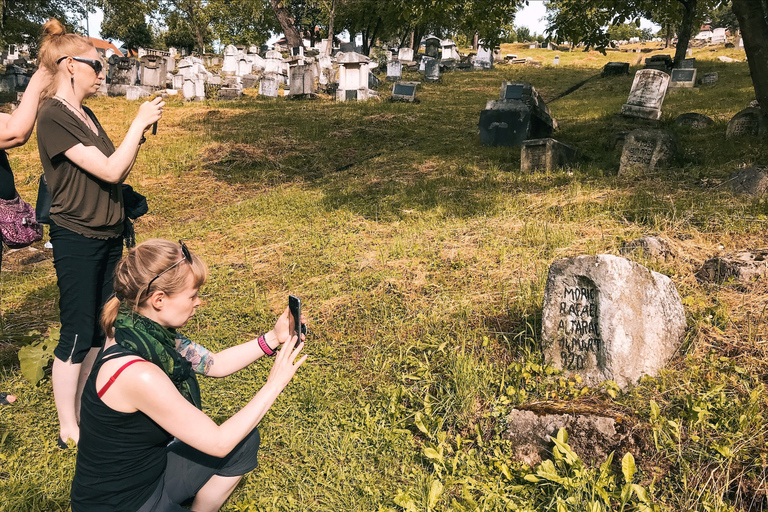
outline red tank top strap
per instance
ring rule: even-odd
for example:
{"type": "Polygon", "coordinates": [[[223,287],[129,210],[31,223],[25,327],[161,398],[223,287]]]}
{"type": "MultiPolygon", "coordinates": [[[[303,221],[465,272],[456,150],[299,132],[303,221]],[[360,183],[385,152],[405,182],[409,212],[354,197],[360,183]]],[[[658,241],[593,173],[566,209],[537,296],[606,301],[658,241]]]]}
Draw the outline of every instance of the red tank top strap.
{"type": "Polygon", "coordinates": [[[142,359],[135,359],[128,362],[123,365],[117,370],[103,387],[98,392],[98,397],[101,398],[116,380],[119,375],[128,367],[133,364],[139,362],[147,362],[142,359]]]}

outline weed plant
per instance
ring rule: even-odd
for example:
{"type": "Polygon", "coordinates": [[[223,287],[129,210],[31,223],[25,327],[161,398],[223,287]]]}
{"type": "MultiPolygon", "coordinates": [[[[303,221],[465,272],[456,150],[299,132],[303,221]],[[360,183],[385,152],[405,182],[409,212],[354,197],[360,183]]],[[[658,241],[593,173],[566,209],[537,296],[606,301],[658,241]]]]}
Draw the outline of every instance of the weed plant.
{"type": "MultiPolygon", "coordinates": [[[[682,152],[674,168],[633,180],[617,179],[616,134],[633,126],[616,116],[629,91],[632,76],[601,78],[598,72],[609,59],[630,61],[633,72],[648,54],[562,52],[559,67],[550,65],[553,52],[505,46],[504,50],[532,57],[543,66],[499,66],[488,72],[444,73],[440,83],[419,86],[420,103],[335,103],[326,98],[304,101],[258,98],[252,91],[237,101],[192,103],[169,100],[157,136],[149,136],[128,182],[149,198],[150,212],[136,223],[137,238],[181,238],[210,265],[211,279],[202,291],[203,305],[184,331],[189,337],[217,351],[269,329],[291,292],[301,296],[310,319],[309,360],[260,425],[263,442],[259,469],[246,477],[223,509],[229,511],[439,511],[762,510],[766,509],[766,338],[765,283],[700,285],[692,273],[718,251],[765,247],[766,201],[732,195],[726,182],[741,165],[767,164],[765,140],[723,138],[727,120],[754,99],[747,63],[718,63],[716,55],[739,57],[738,50],[695,50],[699,72],[719,71],[717,85],[667,94],[661,123],[679,134],[682,152]],[[545,365],[539,351],[543,291],[549,266],[557,257],[617,252],[625,242],[650,233],[668,238],[677,257],[664,262],[637,257],[639,262],[671,277],[683,298],[689,327],[681,350],[664,371],[622,393],[610,383],[593,390],[545,365]],[[514,461],[504,432],[509,411],[532,404],[571,410],[621,411],[650,448],[634,454],[619,453],[593,466],[577,458],[560,432],[550,458],[533,469],[514,461]],[[531,81],[560,123],[556,138],[576,147],[582,156],[572,168],[530,175],[520,173],[520,149],[481,147],[476,124],[487,99],[496,98],[502,80],[531,81]],[[689,110],[704,113],[717,121],[699,132],[671,127],[673,118],[689,110]],[[556,98],[579,82],[586,82],[569,95],[556,98]]],[[[77,450],[55,450],[56,418],[49,377],[33,385],[20,374],[17,351],[52,335],[58,325],[57,292],[50,252],[39,243],[33,249],[3,255],[0,389],[20,396],[16,405],[0,408],[0,511],[66,511],[77,450]]],[[[220,423],[245,404],[266,379],[270,363],[262,361],[227,380],[202,380],[205,411],[220,423]]],[[[118,144],[139,105],[115,97],[87,102],[118,144]]],[[[35,137],[26,146],[9,152],[21,196],[34,200],[40,169],[35,137]]]]}

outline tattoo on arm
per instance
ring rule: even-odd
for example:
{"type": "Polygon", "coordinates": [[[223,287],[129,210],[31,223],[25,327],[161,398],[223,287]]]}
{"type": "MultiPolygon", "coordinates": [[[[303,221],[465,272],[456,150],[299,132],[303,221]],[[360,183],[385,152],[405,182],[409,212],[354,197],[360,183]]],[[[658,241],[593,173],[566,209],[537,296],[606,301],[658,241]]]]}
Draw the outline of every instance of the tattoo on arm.
{"type": "Polygon", "coordinates": [[[213,355],[209,350],[202,346],[193,342],[180,334],[180,339],[177,339],[177,350],[181,356],[188,360],[197,374],[207,375],[214,363],[214,359],[213,355]]]}

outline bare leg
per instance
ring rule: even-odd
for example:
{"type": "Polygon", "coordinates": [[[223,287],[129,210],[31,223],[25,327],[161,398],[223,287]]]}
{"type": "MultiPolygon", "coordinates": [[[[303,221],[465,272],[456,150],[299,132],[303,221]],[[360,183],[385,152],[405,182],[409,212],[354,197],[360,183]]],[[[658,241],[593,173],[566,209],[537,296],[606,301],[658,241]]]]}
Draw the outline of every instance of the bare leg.
{"type": "Polygon", "coordinates": [[[91,348],[82,363],[80,368],[77,388],[74,406],[75,413],[78,425],[80,422],[80,417],[81,399],[84,387],[100,349],[101,348],[91,348]]]}
{"type": "Polygon", "coordinates": [[[55,357],[52,372],[52,383],[55,401],[60,427],[60,438],[66,442],[68,439],[72,439],[76,444],[79,440],[79,435],[78,416],[75,410],[75,406],[79,377],[82,364],[75,364],[70,361],[63,361],[55,357]]]}
{"type": "Polygon", "coordinates": [[[195,497],[190,511],[199,512],[217,512],[226,500],[232,493],[242,477],[241,476],[231,477],[225,477],[214,475],[200,490],[195,497]]]}

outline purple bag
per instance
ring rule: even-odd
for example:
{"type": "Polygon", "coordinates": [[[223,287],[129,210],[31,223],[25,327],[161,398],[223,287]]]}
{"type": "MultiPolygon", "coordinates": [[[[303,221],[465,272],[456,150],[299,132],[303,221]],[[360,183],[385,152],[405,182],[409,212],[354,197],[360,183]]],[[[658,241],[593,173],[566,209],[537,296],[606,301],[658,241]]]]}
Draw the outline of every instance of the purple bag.
{"type": "Polygon", "coordinates": [[[10,200],[0,200],[0,237],[5,244],[10,248],[22,248],[42,239],[43,231],[43,226],[37,223],[34,209],[30,204],[23,201],[17,193],[14,199],[10,200]]]}

